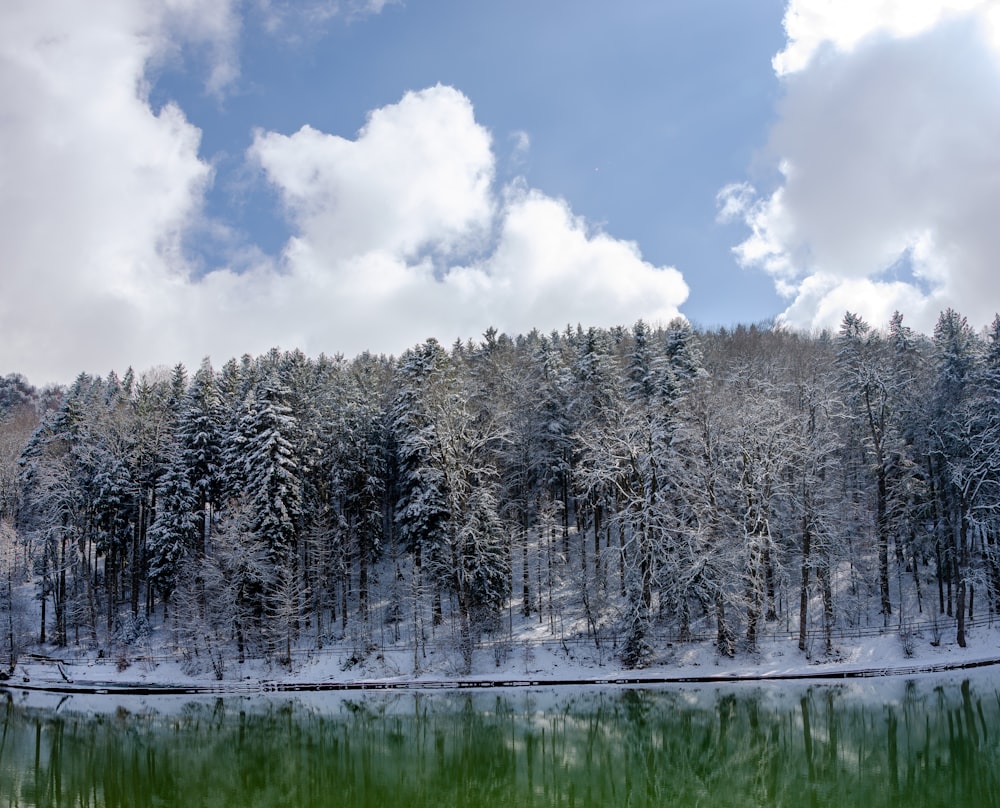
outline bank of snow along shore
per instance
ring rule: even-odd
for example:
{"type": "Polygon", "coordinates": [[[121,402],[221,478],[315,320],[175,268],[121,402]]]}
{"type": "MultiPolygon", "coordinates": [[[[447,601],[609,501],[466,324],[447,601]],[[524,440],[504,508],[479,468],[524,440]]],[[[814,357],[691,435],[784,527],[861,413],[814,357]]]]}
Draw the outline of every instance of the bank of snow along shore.
{"type": "Polygon", "coordinates": [[[623,669],[614,658],[602,659],[563,643],[524,644],[501,663],[493,654],[482,653],[468,676],[456,673],[457,662],[446,653],[414,670],[406,652],[384,652],[358,664],[344,648],[305,655],[290,667],[262,660],[228,665],[223,678],[193,674],[171,658],[143,658],[124,666],[104,658],[33,654],[23,656],[0,683],[2,690],[65,693],[151,695],[183,694],[244,694],[273,692],[460,689],[605,685],[648,686],[664,684],[857,679],[891,676],[908,676],[1000,666],[1000,626],[978,625],[966,648],[944,642],[932,644],[919,637],[905,644],[891,632],[842,642],[831,656],[810,659],[788,639],[773,639],[761,645],[756,653],[722,658],[711,643],[693,643],[668,655],[660,663],[638,670],[623,669]]]}

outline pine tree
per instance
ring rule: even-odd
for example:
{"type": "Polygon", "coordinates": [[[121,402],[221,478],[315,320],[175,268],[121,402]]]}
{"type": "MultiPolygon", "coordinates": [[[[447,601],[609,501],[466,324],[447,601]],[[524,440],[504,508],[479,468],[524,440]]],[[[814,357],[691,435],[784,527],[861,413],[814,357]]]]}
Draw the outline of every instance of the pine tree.
{"type": "Polygon", "coordinates": [[[458,373],[464,361],[460,355],[448,357],[436,342],[431,341],[403,358],[401,369],[403,394],[396,402],[393,422],[403,475],[400,525],[409,536],[418,540],[420,559],[440,591],[447,588],[455,595],[459,614],[461,646],[465,668],[470,670],[475,632],[489,615],[479,607],[496,607],[496,600],[480,601],[475,582],[489,582],[488,591],[493,591],[494,574],[506,579],[509,596],[509,554],[498,557],[492,551],[492,540],[469,541],[470,524],[489,529],[486,534],[492,535],[496,515],[489,513],[487,491],[494,491],[500,475],[493,449],[504,438],[502,425],[475,405],[474,399],[464,387],[458,373]]]}
{"type": "Polygon", "coordinates": [[[220,500],[223,488],[223,469],[222,446],[223,420],[222,403],[210,361],[206,358],[195,375],[181,403],[177,429],[177,440],[180,451],[179,459],[186,472],[188,487],[192,496],[191,509],[194,521],[196,542],[200,552],[204,552],[212,526],[213,512],[220,500]]]}
{"type": "Polygon", "coordinates": [[[429,340],[424,344],[405,353],[400,360],[396,395],[391,409],[391,426],[397,454],[399,496],[395,508],[395,521],[401,541],[414,556],[414,611],[420,610],[425,572],[435,584],[433,622],[440,622],[440,588],[447,559],[444,552],[452,514],[449,508],[449,493],[444,472],[432,462],[431,452],[435,434],[427,396],[437,377],[443,372],[447,356],[436,340],[429,340]]]}
{"type": "Polygon", "coordinates": [[[355,536],[356,551],[354,555],[358,564],[358,592],[362,618],[367,620],[369,592],[369,571],[382,553],[386,522],[387,474],[387,425],[381,400],[379,370],[373,357],[363,356],[352,364],[347,406],[339,458],[341,479],[344,484],[344,503],[349,525],[355,536]]]}
{"type": "Polygon", "coordinates": [[[195,516],[197,496],[190,484],[188,470],[183,463],[179,447],[175,446],[168,457],[166,468],[157,485],[157,500],[156,515],[149,532],[148,541],[149,552],[148,565],[149,584],[157,588],[166,604],[175,588],[183,560],[193,555],[199,547],[198,527],[195,516]]]}
{"type": "Polygon", "coordinates": [[[244,441],[239,448],[241,456],[232,463],[241,462],[243,469],[242,478],[246,481],[245,500],[251,515],[249,525],[254,535],[265,543],[276,560],[288,561],[296,543],[301,505],[301,485],[298,460],[293,449],[296,424],[286,403],[287,391],[272,373],[253,389],[246,397],[240,428],[244,441]]]}

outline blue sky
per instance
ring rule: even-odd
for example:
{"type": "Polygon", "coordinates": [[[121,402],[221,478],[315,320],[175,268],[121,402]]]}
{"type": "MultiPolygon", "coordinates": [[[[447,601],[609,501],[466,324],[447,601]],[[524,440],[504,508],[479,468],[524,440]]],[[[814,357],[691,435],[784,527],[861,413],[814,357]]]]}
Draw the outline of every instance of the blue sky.
{"type": "Polygon", "coordinates": [[[679,314],[709,328],[772,319],[806,330],[835,326],[848,307],[880,325],[898,308],[913,326],[928,330],[941,309],[952,305],[983,326],[998,306],[992,257],[1000,246],[992,220],[1000,199],[1000,54],[996,0],[781,0],[677,2],[558,0],[482,3],[406,0],[112,0],[83,10],[69,0],[12,0],[0,13],[0,90],[9,114],[0,118],[0,329],[0,372],[25,372],[33,382],[66,381],[77,373],[226,359],[277,345],[310,353],[398,352],[432,335],[444,341],[478,336],[491,324],[505,331],[665,321],[679,314]]]}
{"type": "MultiPolygon", "coordinates": [[[[636,241],[651,264],[681,266],[692,292],[682,311],[691,319],[712,326],[771,319],[781,308],[771,283],[758,273],[737,271],[730,250],[736,231],[716,221],[716,193],[725,183],[743,177],[766,140],[780,88],[769,61],[783,44],[783,1],[721,0],[697,3],[640,2],[617,4],[563,1],[492,4],[437,2],[387,5],[380,14],[328,20],[315,31],[293,17],[280,32],[267,32],[260,16],[249,15],[240,44],[240,84],[221,100],[206,96],[196,57],[164,67],[156,76],[150,99],[154,106],[175,99],[203,133],[201,154],[215,163],[218,173],[208,201],[210,214],[239,228],[257,245],[277,254],[290,233],[273,196],[260,186],[250,200],[241,181],[245,152],[257,127],[289,134],[306,125],[352,139],[370,111],[398,101],[405,92],[443,84],[458,89],[473,102],[476,120],[492,133],[499,181],[521,177],[532,187],[568,200],[574,212],[620,238],[636,241]],[[526,152],[517,150],[523,133],[531,143],[526,152]]],[[[205,240],[190,244],[210,264],[221,257],[205,240]]]]}

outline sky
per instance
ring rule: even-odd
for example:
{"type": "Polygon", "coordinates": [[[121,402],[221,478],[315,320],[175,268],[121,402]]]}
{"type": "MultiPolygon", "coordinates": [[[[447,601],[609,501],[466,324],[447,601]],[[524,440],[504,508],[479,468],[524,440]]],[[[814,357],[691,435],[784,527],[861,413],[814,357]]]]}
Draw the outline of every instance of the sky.
{"type": "Polygon", "coordinates": [[[70,381],[78,374],[215,362],[276,347],[317,354],[399,353],[432,336],[445,343],[479,337],[491,326],[511,335],[539,330],[668,322],[679,315],[706,329],[772,321],[809,332],[836,327],[849,309],[880,327],[899,309],[908,325],[929,333],[941,310],[954,307],[979,329],[1000,309],[1000,226],[1000,0],[507,0],[503,3],[431,0],[6,0],[0,8],[0,375],[18,371],[35,384],[70,381]]]}

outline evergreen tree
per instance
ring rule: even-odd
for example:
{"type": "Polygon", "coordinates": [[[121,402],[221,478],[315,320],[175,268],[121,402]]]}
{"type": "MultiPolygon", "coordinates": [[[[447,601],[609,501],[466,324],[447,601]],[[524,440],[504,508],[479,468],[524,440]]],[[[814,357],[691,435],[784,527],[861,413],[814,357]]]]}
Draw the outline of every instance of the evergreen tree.
{"type": "Polygon", "coordinates": [[[387,427],[383,404],[379,363],[371,355],[364,355],[353,362],[345,376],[342,406],[337,418],[337,431],[333,457],[334,463],[331,480],[346,533],[349,554],[356,562],[359,611],[363,622],[367,624],[370,589],[370,570],[381,553],[385,534],[387,487],[387,427]]]}
{"type": "Polygon", "coordinates": [[[240,429],[243,440],[237,448],[240,454],[231,464],[241,463],[243,470],[242,477],[246,482],[244,498],[250,513],[249,526],[254,535],[265,543],[275,560],[288,561],[296,543],[300,516],[302,487],[299,475],[299,463],[294,450],[294,436],[296,425],[286,401],[289,392],[272,373],[254,387],[245,400],[240,429]]]}
{"type": "MultiPolygon", "coordinates": [[[[392,406],[391,422],[398,459],[399,478],[398,483],[399,496],[395,510],[395,520],[401,540],[414,555],[416,596],[420,597],[422,584],[421,571],[426,564],[432,577],[440,579],[436,571],[442,569],[446,561],[443,551],[451,517],[446,479],[442,469],[433,464],[431,454],[435,433],[428,400],[429,390],[443,371],[448,357],[438,343],[432,339],[403,355],[400,362],[396,396],[392,406]]],[[[440,621],[439,589],[435,594],[434,621],[440,621]]]]}
{"type": "Polygon", "coordinates": [[[210,361],[206,358],[195,375],[181,403],[176,438],[180,452],[179,460],[186,474],[188,491],[192,497],[190,508],[194,523],[196,544],[200,552],[204,552],[207,539],[211,532],[213,512],[220,500],[223,488],[223,469],[222,446],[223,420],[222,403],[210,361]]]}
{"type": "Polygon", "coordinates": [[[169,456],[165,471],[158,482],[156,515],[149,532],[148,542],[149,550],[148,567],[149,583],[159,591],[165,603],[169,599],[176,586],[177,576],[184,560],[200,549],[198,527],[195,516],[197,496],[190,483],[188,470],[183,463],[179,447],[175,446],[169,456]]]}

